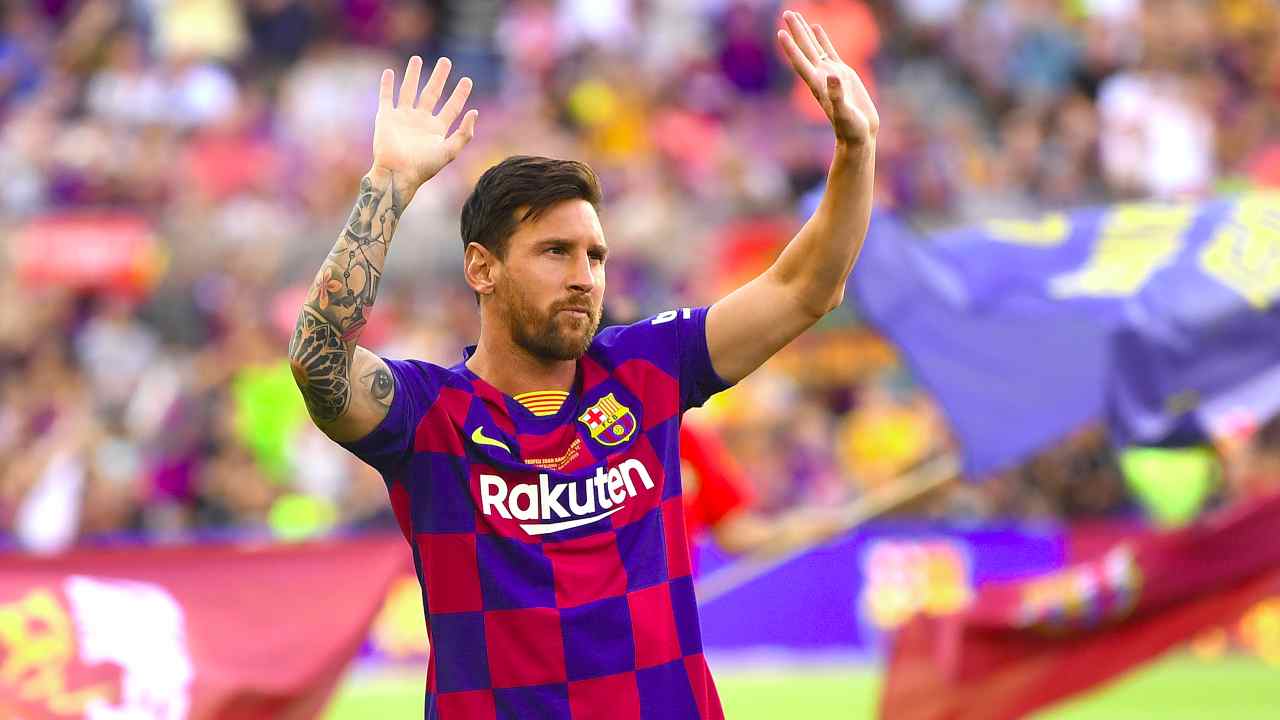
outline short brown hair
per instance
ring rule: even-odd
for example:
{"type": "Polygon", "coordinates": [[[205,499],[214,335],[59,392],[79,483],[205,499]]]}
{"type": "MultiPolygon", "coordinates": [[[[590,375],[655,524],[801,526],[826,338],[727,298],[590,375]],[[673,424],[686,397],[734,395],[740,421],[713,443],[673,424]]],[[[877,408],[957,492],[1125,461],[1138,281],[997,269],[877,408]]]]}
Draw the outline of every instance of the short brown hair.
{"type": "Polygon", "coordinates": [[[485,171],[464,203],[461,214],[461,236],[464,250],[472,242],[480,244],[501,259],[505,258],[508,242],[520,222],[536,218],[552,206],[562,201],[577,199],[585,200],[598,210],[602,197],[601,185],[594,171],[584,163],[537,156],[511,156],[485,171]],[[526,208],[518,219],[515,215],[520,208],[526,208]]]}

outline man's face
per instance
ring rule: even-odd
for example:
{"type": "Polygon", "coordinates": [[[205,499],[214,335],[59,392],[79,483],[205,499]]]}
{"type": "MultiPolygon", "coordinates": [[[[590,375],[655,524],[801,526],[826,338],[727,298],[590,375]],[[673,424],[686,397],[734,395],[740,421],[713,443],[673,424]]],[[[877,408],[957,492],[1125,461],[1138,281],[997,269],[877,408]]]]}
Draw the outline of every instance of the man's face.
{"type": "Polygon", "coordinates": [[[569,200],[554,205],[535,220],[520,223],[508,243],[507,253],[497,278],[493,299],[504,316],[515,342],[535,357],[551,360],[576,360],[587,350],[600,322],[605,279],[604,267],[607,250],[598,216],[591,204],[583,200],[569,200]]]}

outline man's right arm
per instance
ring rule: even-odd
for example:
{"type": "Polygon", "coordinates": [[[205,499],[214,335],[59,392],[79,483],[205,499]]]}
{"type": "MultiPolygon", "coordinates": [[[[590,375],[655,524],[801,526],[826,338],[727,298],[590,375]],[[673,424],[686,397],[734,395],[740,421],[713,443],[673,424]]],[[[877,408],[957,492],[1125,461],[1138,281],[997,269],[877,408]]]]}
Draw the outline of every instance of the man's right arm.
{"type": "Polygon", "coordinates": [[[288,348],[292,371],[314,423],[331,438],[340,442],[358,441],[379,425],[390,409],[396,390],[395,381],[385,362],[357,344],[376,298],[388,249],[401,215],[420,186],[453,160],[474,135],[477,111],[469,110],[454,133],[447,132],[461,112],[471,89],[471,80],[463,77],[438,114],[433,112],[448,78],[450,61],[440,58],[419,98],[418,89],[422,60],[415,56],[407,66],[398,104],[393,102],[393,71],[385,70],[381,79],[378,114],[375,120],[373,169],[361,180],[359,197],[348,222],[322,266],[302,308],[288,348]]]}
{"type": "Polygon", "coordinates": [[[389,244],[405,205],[391,172],[373,170],[362,180],[360,196],[347,224],[318,273],[302,308],[289,347],[291,369],[314,422],[335,441],[348,441],[362,438],[383,419],[394,397],[394,383],[385,363],[371,352],[356,345],[376,297],[389,244]]]}

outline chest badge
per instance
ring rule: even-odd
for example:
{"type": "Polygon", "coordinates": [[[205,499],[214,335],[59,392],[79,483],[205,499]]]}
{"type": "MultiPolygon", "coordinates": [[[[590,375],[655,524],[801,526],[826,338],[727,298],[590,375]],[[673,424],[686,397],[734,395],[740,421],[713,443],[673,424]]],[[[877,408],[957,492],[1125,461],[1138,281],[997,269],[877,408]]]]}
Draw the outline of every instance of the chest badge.
{"type": "Polygon", "coordinates": [[[593,439],[605,446],[616,446],[628,440],[635,431],[637,424],[636,417],[629,408],[619,402],[612,392],[601,398],[591,406],[578,418],[588,429],[593,439]]]}

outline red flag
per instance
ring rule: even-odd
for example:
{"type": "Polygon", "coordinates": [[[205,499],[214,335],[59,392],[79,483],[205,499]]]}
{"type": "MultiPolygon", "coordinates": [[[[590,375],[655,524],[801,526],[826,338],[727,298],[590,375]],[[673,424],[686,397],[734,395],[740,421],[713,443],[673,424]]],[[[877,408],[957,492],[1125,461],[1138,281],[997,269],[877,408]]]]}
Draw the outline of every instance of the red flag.
{"type": "Polygon", "coordinates": [[[207,546],[75,551],[53,558],[6,557],[0,575],[0,716],[40,719],[143,717],[156,720],[309,719],[320,713],[347,663],[358,650],[392,580],[408,564],[402,542],[396,535],[281,546],[207,546]]]}
{"type": "Polygon", "coordinates": [[[916,617],[896,634],[882,697],[880,717],[895,720],[994,720],[1019,717],[1109,679],[1216,625],[1231,621],[1280,586],[1280,543],[1275,542],[1276,527],[1280,527],[1280,493],[1217,514],[1179,531],[1148,535],[1120,544],[1101,557],[1049,575],[983,588],[967,612],[943,618],[916,617]]]}

